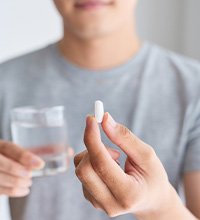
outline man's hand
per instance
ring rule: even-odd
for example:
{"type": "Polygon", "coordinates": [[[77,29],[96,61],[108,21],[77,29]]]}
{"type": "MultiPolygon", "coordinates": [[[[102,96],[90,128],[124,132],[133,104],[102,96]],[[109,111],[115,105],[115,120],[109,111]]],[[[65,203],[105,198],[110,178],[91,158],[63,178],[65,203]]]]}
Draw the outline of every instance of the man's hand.
{"type": "MultiPolygon", "coordinates": [[[[111,141],[124,151],[127,156],[124,170],[115,162],[119,158],[120,154],[114,150],[106,148],[102,142],[98,125],[94,117],[88,115],[87,119],[84,140],[87,150],[75,156],[74,161],[76,168],[76,175],[82,183],[84,196],[88,200],[97,208],[104,210],[110,217],[112,217],[128,213],[132,213],[138,217],[138,219],[171,219],[171,217],[176,217],[172,219],[184,219],[177,212],[172,215],[169,212],[180,208],[184,210],[183,215],[185,215],[186,209],[185,211],[175,191],[169,182],[166,172],[162,164],[156,155],[152,147],[143,142],[124,126],[116,123],[108,113],[105,113],[104,118],[102,123],[102,127],[105,133],[111,141]]],[[[187,211],[187,215],[191,216],[187,211]]],[[[186,219],[194,219],[194,217],[186,219]]]]}
{"type": "Polygon", "coordinates": [[[34,169],[40,169],[44,166],[44,162],[37,156],[31,153],[26,150],[21,148],[10,142],[2,141],[0,141],[0,195],[6,195],[12,197],[19,197],[24,196],[28,194],[30,190],[29,189],[32,183],[31,178],[31,170],[34,169]]]}

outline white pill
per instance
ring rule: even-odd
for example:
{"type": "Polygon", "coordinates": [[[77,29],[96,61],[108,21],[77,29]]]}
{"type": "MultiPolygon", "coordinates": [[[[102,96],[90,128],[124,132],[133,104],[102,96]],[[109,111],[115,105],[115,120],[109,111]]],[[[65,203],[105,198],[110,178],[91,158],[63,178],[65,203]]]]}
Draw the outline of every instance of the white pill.
{"type": "Polygon", "coordinates": [[[98,123],[101,123],[103,119],[104,113],[104,106],[102,101],[97,100],[96,102],[95,100],[95,117],[98,123]]]}

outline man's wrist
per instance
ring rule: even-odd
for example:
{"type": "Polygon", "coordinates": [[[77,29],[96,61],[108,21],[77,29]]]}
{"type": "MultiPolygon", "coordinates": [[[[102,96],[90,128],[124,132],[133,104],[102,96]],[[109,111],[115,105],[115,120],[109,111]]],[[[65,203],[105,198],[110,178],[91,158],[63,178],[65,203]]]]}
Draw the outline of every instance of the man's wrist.
{"type": "Polygon", "coordinates": [[[160,203],[158,203],[163,205],[158,207],[157,209],[153,209],[144,213],[136,215],[136,218],[139,220],[153,220],[151,219],[158,220],[167,220],[172,219],[191,220],[196,220],[198,219],[194,217],[184,205],[181,200],[174,188],[171,185],[170,188],[171,188],[170,191],[169,200],[167,201],[160,201],[160,203]]]}

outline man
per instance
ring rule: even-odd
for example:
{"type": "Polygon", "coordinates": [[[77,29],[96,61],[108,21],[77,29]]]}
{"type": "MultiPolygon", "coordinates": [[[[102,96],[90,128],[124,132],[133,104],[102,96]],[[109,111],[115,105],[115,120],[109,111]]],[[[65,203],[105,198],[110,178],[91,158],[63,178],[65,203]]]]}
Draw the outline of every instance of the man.
{"type": "Polygon", "coordinates": [[[53,220],[110,219],[104,212],[95,210],[82,196],[81,186],[75,175],[73,167],[66,173],[51,177],[34,178],[30,194],[28,189],[31,184],[30,170],[34,168],[40,168],[44,165],[40,159],[9,142],[11,138],[9,126],[9,112],[12,107],[30,105],[65,105],[67,109],[67,115],[66,120],[69,128],[68,135],[70,144],[77,153],[84,150],[83,136],[85,116],[92,111],[92,107],[95,100],[99,99],[104,102],[106,110],[112,114],[118,121],[127,127],[116,124],[108,113],[105,114],[102,126],[103,130],[101,139],[97,124],[93,117],[88,116],[84,139],[87,150],[75,157],[76,174],[82,182],[85,197],[96,207],[102,209],[111,217],[122,215],[116,219],[127,220],[134,219],[134,215],[139,219],[193,219],[200,218],[200,194],[199,190],[200,178],[200,105],[199,99],[200,77],[200,67],[197,62],[189,60],[150,44],[141,42],[137,36],[133,14],[136,4],[136,0],[53,0],[63,19],[64,35],[61,41],[48,47],[2,64],[0,68],[0,113],[1,128],[0,161],[0,193],[10,196],[11,215],[13,220],[53,220]],[[181,203],[174,189],[178,189],[179,182],[183,176],[186,193],[187,209],[181,203]],[[126,159],[125,171],[116,164],[115,160],[119,160],[122,166],[126,159]],[[117,149],[123,149],[118,151],[110,149],[106,150],[104,144],[117,149]],[[126,127],[132,130],[135,135],[129,132],[126,127]]]}

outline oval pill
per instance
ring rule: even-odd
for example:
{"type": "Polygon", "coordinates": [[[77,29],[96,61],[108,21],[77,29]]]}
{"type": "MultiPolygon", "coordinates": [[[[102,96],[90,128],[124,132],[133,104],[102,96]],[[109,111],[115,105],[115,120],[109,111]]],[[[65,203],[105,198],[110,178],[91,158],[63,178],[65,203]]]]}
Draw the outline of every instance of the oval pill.
{"type": "Polygon", "coordinates": [[[101,123],[103,119],[104,113],[104,106],[102,101],[98,100],[96,101],[95,102],[95,117],[98,123],[101,123]]]}

